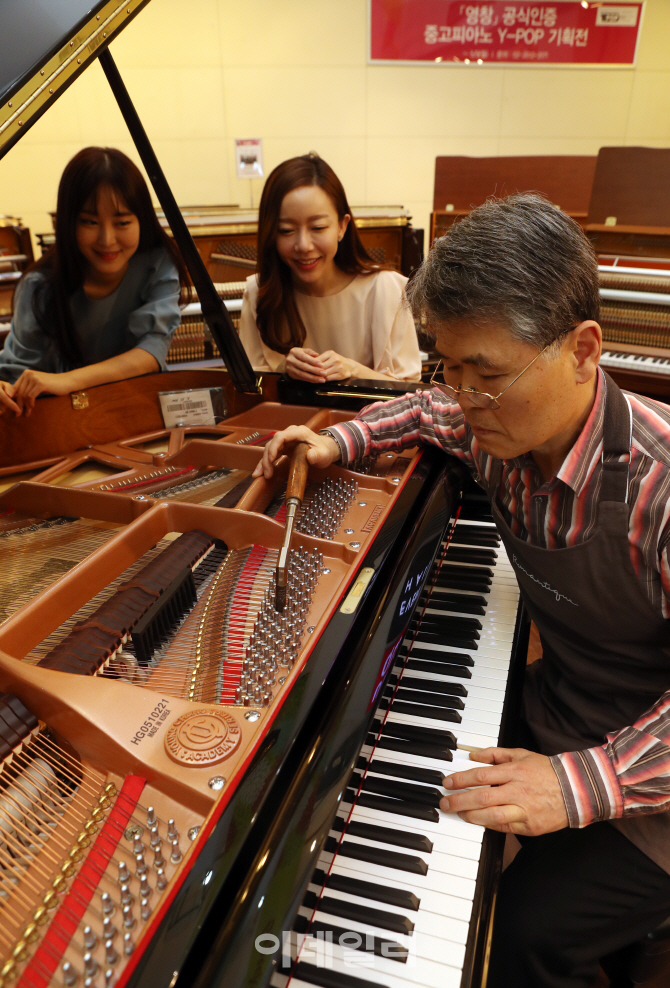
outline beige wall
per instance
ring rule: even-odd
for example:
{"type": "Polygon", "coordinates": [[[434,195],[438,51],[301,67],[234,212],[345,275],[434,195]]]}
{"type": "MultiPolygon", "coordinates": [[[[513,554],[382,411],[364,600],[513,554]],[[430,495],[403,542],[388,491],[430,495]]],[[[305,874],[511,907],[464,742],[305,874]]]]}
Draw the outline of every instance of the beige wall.
{"type": "MultiPolygon", "coordinates": [[[[235,178],[233,138],[262,136],[267,171],[287,157],[315,149],[334,166],[344,183],[352,204],[403,204],[412,210],[415,225],[427,227],[432,201],[434,162],[436,155],[595,154],[601,145],[641,144],[670,147],[670,1],[647,0],[636,69],[552,69],[461,66],[391,67],[366,64],[367,0],[153,0],[111,47],[179,203],[220,203],[258,204],[261,180],[243,181],[235,178]]],[[[80,147],[91,143],[116,145],[138,158],[97,62],[89,69],[0,163],[0,213],[19,215],[34,232],[49,229],[48,210],[54,207],[58,180],[64,164],[80,147]]]]}

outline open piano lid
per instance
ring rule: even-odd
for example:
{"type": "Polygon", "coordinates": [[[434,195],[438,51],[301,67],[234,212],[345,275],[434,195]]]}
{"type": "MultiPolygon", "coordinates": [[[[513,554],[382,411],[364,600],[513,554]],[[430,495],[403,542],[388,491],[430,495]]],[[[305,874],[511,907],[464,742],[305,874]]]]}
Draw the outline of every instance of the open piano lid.
{"type": "Polygon", "coordinates": [[[6,153],[103,49],[150,0],[104,0],[95,4],[88,0],[24,0],[3,0],[0,12],[0,158],[6,153]]]}

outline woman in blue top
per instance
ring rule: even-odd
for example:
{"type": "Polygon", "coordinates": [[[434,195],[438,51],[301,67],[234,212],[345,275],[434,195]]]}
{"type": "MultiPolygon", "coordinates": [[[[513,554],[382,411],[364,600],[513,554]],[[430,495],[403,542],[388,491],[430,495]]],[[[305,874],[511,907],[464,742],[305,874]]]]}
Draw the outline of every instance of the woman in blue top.
{"type": "Polygon", "coordinates": [[[171,337],[180,320],[179,299],[189,294],[185,269],[175,246],[162,230],[154,212],[146,182],[133,162],[118,149],[89,147],[79,152],[68,164],[59,183],[55,248],[30,268],[17,287],[11,331],[0,354],[0,412],[9,407],[17,415],[30,414],[37,396],[44,392],[57,395],[165,369],[171,337]]]}

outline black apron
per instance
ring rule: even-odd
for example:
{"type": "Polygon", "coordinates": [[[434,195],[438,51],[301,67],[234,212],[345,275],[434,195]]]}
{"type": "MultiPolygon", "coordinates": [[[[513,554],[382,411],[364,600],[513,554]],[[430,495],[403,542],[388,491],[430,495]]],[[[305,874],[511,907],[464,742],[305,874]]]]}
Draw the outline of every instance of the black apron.
{"type": "MultiPolygon", "coordinates": [[[[495,501],[503,464],[494,473],[491,495],[493,515],[518,580],[523,600],[542,637],[543,657],[527,668],[523,700],[525,718],[541,752],[548,755],[603,745],[606,734],[630,725],[670,688],[670,624],[657,613],[643,590],[631,562],[628,537],[628,462],[618,462],[618,456],[630,454],[632,415],[624,395],[607,374],[603,434],[603,459],[596,526],[592,537],[582,545],[554,550],[532,546],[513,535],[495,501]]],[[[670,811],[618,820],[612,823],[665,871],[670,872],[670,811]]]]}

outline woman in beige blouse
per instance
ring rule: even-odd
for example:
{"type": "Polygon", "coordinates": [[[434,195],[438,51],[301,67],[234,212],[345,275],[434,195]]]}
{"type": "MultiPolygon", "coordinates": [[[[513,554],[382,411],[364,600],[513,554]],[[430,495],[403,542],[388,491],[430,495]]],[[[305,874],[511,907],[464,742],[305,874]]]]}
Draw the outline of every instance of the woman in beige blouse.
{"type": "Polygon", "coordinates": [[[314,382],[356,377],[419,381],[421,368],[418,345],[412,315],[402,299],[407,279],[395,271],[383,270],[373,263],[360,241],[342,185],[332,169],[317,155],[311,154],[283,161],[268,177],[260,203],[258,234],[258,273],[246,280],[239,334],[255,371],[285,372],[292,377],[314,382]]]}

